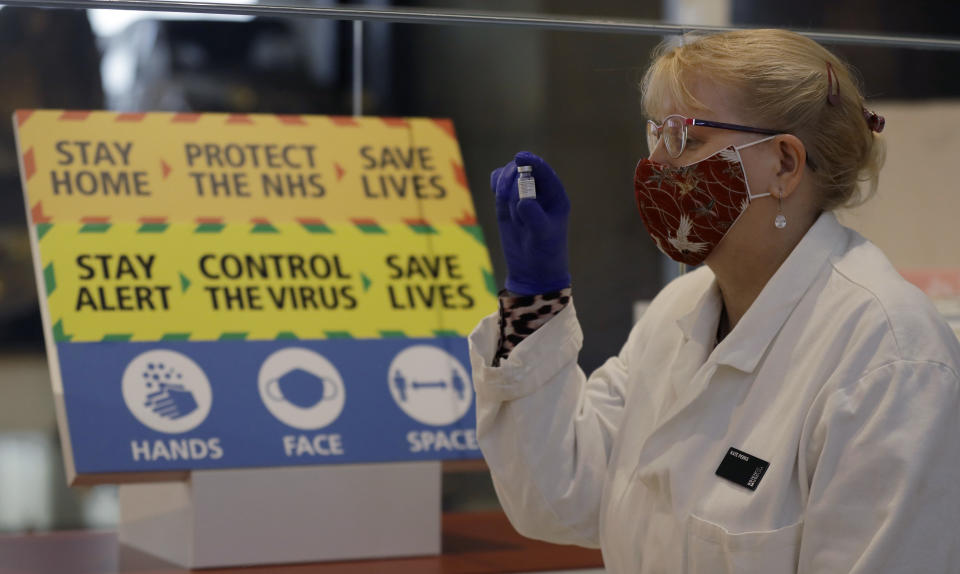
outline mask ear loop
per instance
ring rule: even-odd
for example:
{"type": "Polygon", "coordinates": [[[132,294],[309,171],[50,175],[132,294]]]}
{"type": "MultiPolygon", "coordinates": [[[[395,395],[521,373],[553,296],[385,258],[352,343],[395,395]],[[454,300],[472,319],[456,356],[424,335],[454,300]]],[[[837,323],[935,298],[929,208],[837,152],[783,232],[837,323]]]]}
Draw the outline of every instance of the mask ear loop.
{"type": "Polygon", "coordinates": [[[776,137],[776,135],[771,135],[740,146],[733,146],[738,158],[744,178],[744,183],[747,188],[748,201],[769,196],[773,195],[769,193],[753,195],[750,189],[749,183],[747,180],[745,169],[740,150],[768,141],[776,137]]]}
{"type": "Polygon", "coordinates": [[[739,153],[739,150],[759,144],[770,140],[782,134],[772,134],[774,135],[769,135],[758,140],[739,146],[735,146],[735,148],[739,153]]]}

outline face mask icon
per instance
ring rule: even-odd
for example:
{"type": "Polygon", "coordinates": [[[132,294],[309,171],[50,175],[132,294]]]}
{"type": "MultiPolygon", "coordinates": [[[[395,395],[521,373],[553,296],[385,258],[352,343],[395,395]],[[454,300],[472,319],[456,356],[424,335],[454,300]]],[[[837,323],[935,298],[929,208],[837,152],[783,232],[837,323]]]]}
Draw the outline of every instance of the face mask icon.
{"type": "Polygon", "coordinates": [[[267,395],[274,401],[286,401],[301,408],[310,408],[325,400],[335,399],[339,392],[337,383],[323,378],[303,369],[297,368],[291,370],[279,377],[268,381],[266,388],[267,395]]]}

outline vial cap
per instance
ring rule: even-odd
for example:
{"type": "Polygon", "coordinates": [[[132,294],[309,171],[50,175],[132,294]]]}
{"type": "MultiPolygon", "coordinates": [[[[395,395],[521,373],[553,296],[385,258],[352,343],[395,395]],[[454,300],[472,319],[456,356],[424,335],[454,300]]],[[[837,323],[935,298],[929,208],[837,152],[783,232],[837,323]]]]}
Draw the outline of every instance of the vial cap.
{"type": "Polygon", "coordinates": [[[533,168],[531,167],[533,166],[518,166],[517,169],[519,173],[531,173],[533,168]]]}

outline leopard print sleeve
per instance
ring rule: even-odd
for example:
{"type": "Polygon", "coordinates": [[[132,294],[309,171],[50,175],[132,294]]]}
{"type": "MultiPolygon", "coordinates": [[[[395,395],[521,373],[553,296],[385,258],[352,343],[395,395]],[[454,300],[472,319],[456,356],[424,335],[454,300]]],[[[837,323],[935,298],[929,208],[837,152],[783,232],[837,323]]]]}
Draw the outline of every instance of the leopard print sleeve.
{"type": "Polygon", "coordinates": [[[493,366],[498,366],[521,341],[531,334],[566,307],[571,299],[571,288],[567,287],[558,291],[543,294],[529,295],[515,295],[503,289],[499,294],[500,333],[497,352],[493,361],[493,366]]]}

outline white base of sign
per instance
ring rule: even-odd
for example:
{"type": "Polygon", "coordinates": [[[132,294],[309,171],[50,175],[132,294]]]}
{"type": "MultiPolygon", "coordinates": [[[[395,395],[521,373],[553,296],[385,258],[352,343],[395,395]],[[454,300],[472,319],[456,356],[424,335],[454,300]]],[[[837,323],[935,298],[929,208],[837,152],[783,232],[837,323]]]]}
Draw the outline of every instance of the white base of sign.
{"type": "Polygon", "coordinates": [[[441,548],[441,463],[437,462],[400,463],[203,471],[194,471],[187,482],[120,485],[119,490],[120,511],[119,542],[187,568],[199,568],[440,554],[441,548]]]}

